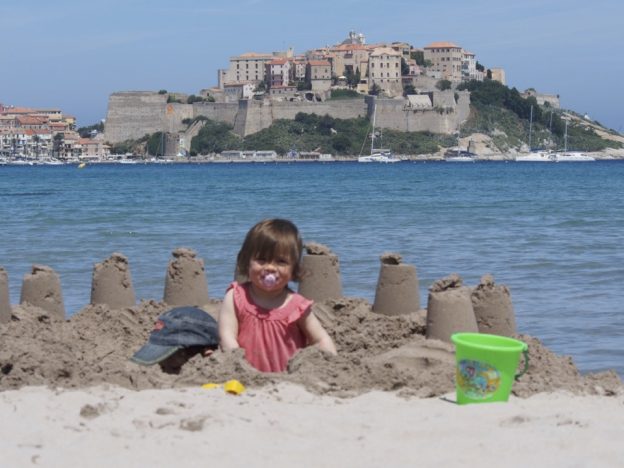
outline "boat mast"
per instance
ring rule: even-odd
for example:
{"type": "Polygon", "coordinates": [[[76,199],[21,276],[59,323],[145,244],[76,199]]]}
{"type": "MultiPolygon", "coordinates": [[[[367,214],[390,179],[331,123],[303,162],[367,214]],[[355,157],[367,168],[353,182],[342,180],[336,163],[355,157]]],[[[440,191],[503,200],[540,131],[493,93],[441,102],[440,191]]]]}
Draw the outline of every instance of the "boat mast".
{"type": "Polygon", "coordinates": [[[529,151],[531,151],[532,147],[532,129],[533,111],[533,107],[531,104],[530,111],[530,116],[529,135],[529,151]]]}
{"type": "Polygon", "coordinates": [[[370,153],[372,156],[374,149],[375,127],[376,119],[376,98],[374,98],[374,108],[372,125],[371,142],[371,149],[370,153]]]}
{"type": "Polygon", "coordinates": [[[568,132],[567,134],[568,128],[568,121],[566,118],[565,123],[564,142],[564,153],[567,153],[567,144],[568,132]]]}

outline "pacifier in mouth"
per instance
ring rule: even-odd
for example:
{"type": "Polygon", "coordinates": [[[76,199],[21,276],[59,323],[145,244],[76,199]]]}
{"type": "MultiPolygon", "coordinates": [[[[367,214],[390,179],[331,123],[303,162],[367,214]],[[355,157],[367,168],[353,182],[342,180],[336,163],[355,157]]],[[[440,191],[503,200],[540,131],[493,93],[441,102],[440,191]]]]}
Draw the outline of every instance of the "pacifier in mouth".
{"type": "Polygon", "coordinates": [[[262,282],[265,287],[273,287],[277,282],[277,278],[275,274],[269,273],[262,278],[262,282]]]}

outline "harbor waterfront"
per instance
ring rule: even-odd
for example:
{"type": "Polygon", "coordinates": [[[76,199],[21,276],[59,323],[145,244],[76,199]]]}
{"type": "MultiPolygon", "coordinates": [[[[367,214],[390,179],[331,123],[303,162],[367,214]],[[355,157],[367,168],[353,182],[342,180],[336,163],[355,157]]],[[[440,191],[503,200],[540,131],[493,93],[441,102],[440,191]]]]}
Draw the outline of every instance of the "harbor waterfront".
{"type": "Polygon", "coordinates": [[[36,264],[49,265],[60,275],[66,310],[71,316],[89,302],[93,264],[119,251],[127,257],[138,298],[162,300],[167,264],[175,247],[192,247],[205,262],[210,297],[221,298],[233,277],[235,258],[246,231],[261,218],[278,216],[292,219],[300,228],[305,240],[325,244],[339,256],[344,295],[373,300],[380,266],[379,257],[384,252],[400,252],[404,262],[417,266],[422,307],[426,307],[427,289],[434,281],[456,271],[472,287],[486,272],[510,288],[519,331],[539,338],[555,352],[570,355],[583,372],[613,369],[624,376],[622,293],[619,288],[624,281],[623,227],[624,163],[620,161],[597,161],[590,164],[554,164],[499,162],[459,165],[436,162],[404,162],[388,165],[346,163],[272,164],[90,164],[79,171],[75,165],[51,166],[5,166],[0,168],[0,265],[8,271],[11,303],[19,302],[22,277],[36,264]]]}

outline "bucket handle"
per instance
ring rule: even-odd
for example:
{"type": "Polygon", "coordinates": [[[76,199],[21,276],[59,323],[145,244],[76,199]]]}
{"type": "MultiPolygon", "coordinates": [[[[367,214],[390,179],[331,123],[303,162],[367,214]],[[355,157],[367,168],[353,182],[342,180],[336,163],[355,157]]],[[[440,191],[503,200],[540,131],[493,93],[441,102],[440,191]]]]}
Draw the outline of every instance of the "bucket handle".
{"type": "Polygon", "coordinates": [[[520,373],[515,375],[514,379],[517,380],[523,375],[527,372],[529,365],[529,356],[528,347],[524,347],[526,348],[521,352],[523,352],[524,360],[524,367],[522,371],[520,373]]]}

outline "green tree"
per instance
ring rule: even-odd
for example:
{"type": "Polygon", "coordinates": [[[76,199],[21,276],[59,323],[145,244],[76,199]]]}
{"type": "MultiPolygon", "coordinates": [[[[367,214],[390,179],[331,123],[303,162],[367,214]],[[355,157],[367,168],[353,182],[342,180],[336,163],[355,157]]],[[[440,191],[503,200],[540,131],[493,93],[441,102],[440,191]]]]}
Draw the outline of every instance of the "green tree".
{"type": "Polygon", "coordinates": [[[401,75],[404,76],[409,75],[410,71],[409,66],[403,57],[401,57],[401,75]]]}
{"type": "Polygon", "coordinates": [[[425,66],[424,52],[421,50],[417,51],[411,51],[410,54],[410,58],[415,60],[417,65],[421,66],[425,66]]]}
{"type": "Polygon", "coordinates": [[[451,89],[452,85],[451,81],[450,81],[446,79],[441,79],[443,80],[439,80],[436,84],[436,88],[437,88],[442,91],[446,90],[451,89]]]}
{"type": "Polygon", "coordinates": [[[164,136],[163,132],[155,132],[148,137],[146,148],[148,155],[157,156],[164,156],[164,136]]]}
{"type": "Polygon", "coordinates": [[[358,66],[356,69],[356,71],[353,77],[352,83],[352,87],[357,87],[361,80],[361,74],[358,66]]]}
{"type": "Polygon", "coordinates": [[[403,96],[406,96],[412,94],[416,94],[416,89],[412,84],[408,84],[403,87],[403,96]]]}
{"type": "Polygon", "coordinates": [[[332,137],[331,144],[335,152],[342,154],[346,152],[351,146],[351,142],[348,136],[343,134],[337,134],[332,137]]]}
{"type": "Polygon", "coordinates": [[[379,95],[381,91],[381,87],[375,83],[373,83],[373,85],[369,90],[369,95],[373,95],[377,96],[379,95]]]}
{"type": "Polygon", "coordinates": [[[191,150],[198,154],[219,153],[226,150],[237,150],[242,148],[242,139],[232,131],[232,126],[226,123],[206,119],[206,122],[195,137],[191,141],[191,150]]]}
{"type": "Polygon", "coordinates": [[[193,94],[187,98],[187,102],[188,104],[192,104],[195,102],[203,102],[204,100],[204,98],[200,96],[197,96],[193,94]]]}
{"type": "Polygon", "coordinates": [[[93,131],[96,131],[98,133],[102,133],[104,130],[104,122],[100,122],[95,124],[88,126],[78,128],[77,132],[78,132],[81,137],[82,138],[86,138],[90,137],[93,131]]]}

